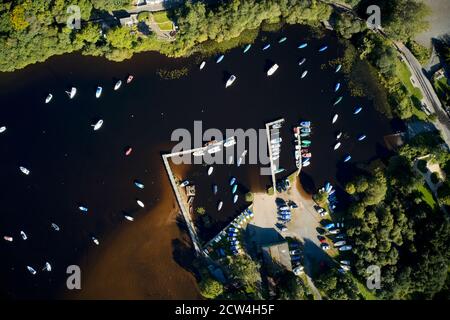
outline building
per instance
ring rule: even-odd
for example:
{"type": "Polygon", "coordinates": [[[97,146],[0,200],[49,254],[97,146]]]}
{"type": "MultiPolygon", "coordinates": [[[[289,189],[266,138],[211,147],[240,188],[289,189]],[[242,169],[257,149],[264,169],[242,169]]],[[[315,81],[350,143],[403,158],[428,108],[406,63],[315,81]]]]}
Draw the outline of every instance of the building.
{"type": "Polygon", "coordinates": [[[121,26],[124,26],[131,27],[138,24],[139,20],[138,22],[137,14],[131,14],[130,16],[122,18],[119,19],[121,26]]]}
{"type": "Polygon", "coordinates": [[[290,258],[288,242],[286,240],[282,240],[282,241],[263,246],[261,246],[264,262],[269,273],[275,274],[281,271],[285,270],[292,271],[291,256],[290,258]]]}

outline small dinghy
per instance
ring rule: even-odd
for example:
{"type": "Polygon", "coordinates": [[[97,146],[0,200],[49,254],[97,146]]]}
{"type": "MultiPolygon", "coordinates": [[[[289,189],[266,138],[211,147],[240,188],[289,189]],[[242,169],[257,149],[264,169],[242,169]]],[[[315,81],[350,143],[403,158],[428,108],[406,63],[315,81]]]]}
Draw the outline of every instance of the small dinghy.
{"type": "Polygon", "coordinates": [[[311,160],[307,159],[303,161],[302,164],[303,167],[308,167],[310,165],[310,161],[311,160]]]}
{"type": "Polygon", "coordinates": [[[335,85],[334,91],[336,92],[340,89],[341,85],[339,82],[335,85]]]}
{"type": "Polygon", "coordinates": [[[140,200],[138,198],[136,201],[139,206],[143,208],[145,207],[144,203],[140,200]]]}
{"type": "Polygon", "coordinates": [[[102,94],[102,90],[103,90],[101,86],[98,86],[96,92],[95,96],[97,97],[95,98],[100,98],[101,94],[102,94]]]}
{"type": "Polygon", "coordinates": [[[202,61],[199,67],[200,71],[201,70],[205,67],[206,63],[206,61],[202,61]]]}
{"type": "Polygon", "coordinates": [[[287,39],[287,37],[281,37],[283,38],[279,39],[278,43],[282,43],[286,41],[287,39]]]}
{"type": "Polygon", "coordinates": [[[88,212],[88,208],[83,206],[79,206],[78,209],[83,212],[88,212]]]}
{"type": "Polygon", "coordinates": [[[20,231],[20,234],[23,240],[27,240],[28,238],[25,232],[24,231],[20,231]]]}
{"type": "Polygon", "coordinates": [[[55,223],[51,223],[51,227],[56,231],[60,231],[60,227],[56,224],[55,223]]]}
{"type": "Polygon", "coordinates": [[[233,203],[236,203],[238,200],[238,195],[236,195],[238,194],[234,195],[233,199],[233,203]]]}
{"type": "Polygon", "coordinates": [[[51,272],[52,270],[51,264],[48,262],[46,262],[44,268],[41,270],[44,271],[51,272]]]}
{"type": "Polygon", "coordinates": [[[298,49],[302,49],[307,47],[309,45],[307,43],[303,43],[299,45],[298,48],[298,49]]]}
{"type": "Polygon", "coordinates": [[[355,114],[353,115],[355,115],[359,114],[362,110],[362,107],[356,107],[353,113],[355,114]]]}
{"type": "Polygon", "coordinates": [[[1,126],[0,129],[0,133],[4,133],[6,130],[7,129],[6,126],[1,126]]]}
{"type": "Polygon", "coordinates": [[[133,75],[129,75],[127,78],[126,84],[127,83],[128,84],[132,82],[134,78],[134,76],[133,75]]]}
{"type": "Polygon", "coordinates": [[[350,161],[352,157],[349,155],[348,155],[344,158],[344,162],[346,162],[350,161]]]}
{"type": "Polygon", "coordinates": [[[279,67],[278,64],[275,63],[267,72],[267,76],[271,76],[272,75],[277,71],[279,67]]]}
{"type": "Polygon", "coordinates": [[[197,157],[202,156],[204,155],[204,151],[202,150],[198,150],[194,152],[193,155],[197,157]]]}
{"type": "Polygon", "coordinates": [[[210,176],[213,172],[214,168],[211,166],[207,169],[209,170],[207,172],[208,176],[210,176]]]}
{"type": "Polygon", "coordinates": [[[238,185],[236,184],[234,184],[232,188],[232,194],[235,194],[238,188],[238,185]]]}
{"type": "Polygon", "coordinates": [[[339,142],[335,144],[334,149],[335,150],[337,150],[341,145],[341,143],[339,142]]]}
{"type": "Polygon", "coordinates": [[[91,238],[94,244],[99,245],[100,244],[98,239],[93,236],[91,238]]]}
{"type": "Polygon", "coordinates": [[[132,152],[133,151],[132,147],[128,147],[126,148],[125,149],[125,156],[129,156],[132,152]]]}
{"type": "Polygon", "coordinates": [[[104,122],[101,118],[100,120],[97,121],[97,123],[90,125],[92,126],[94,131],[98,131],[102,126],[104,122]]]}
{"type": "Polygon", "coordinates": [[[308,73],[308,70],[305,70],[301,75],[301,79],[305,78],[308,73]]]}
{"type": "Polygon", "coordinates": [[[247,150],[244,150],[244,151],[241,155],[237,162],[237,166],[239,167],[242,163],[245,158],[246,154],[247,154],[247,150]]]}
{"type": "Polygon", "coordinates": [[[335,71],[337,73],[341,70],[342,66],[340,63],[336,68],[335,71]]]}
{"type": "Polygon", "coordinates": [[[336,123],[336,122],[338,119],[338,114],[336,114],[333,116],[332,123],[332,124],[336,123]]]}
{"type": "Polygon", "coordinates": [[[223,205],[223,201],[220,201],[218,204],[217,210],[220,211],[221,210],[223,205]]]}
{"type": "Polygon", "coordinates": [[[129,221],[133,222],[134,221],[134,217],[124,214],[124,218],[129,221]]]}
{"type": "Polygon", "coordinates": [[[135,180],[134,183],[135,186],[140,189],[144,189],[144,185],[140,182],[137,180],[135,180]]]}
{"type": "Polygon", "coordinates": [[[122,81],[120,80],[118,81],[117,81],[114,87],[115,92],[116,91],[121,87],[122,83],[122,81]]]}
{"type": "Polygon", "coordinates": [[[303,65],[306,61],[306,58],[304,58],[300,60],[298,64],[299,66],[303,65]]]}
{"type": "Polygon", "coordinates": [[[66,92],[71,100],[72,99],[75,97],[75,96],[77,92],[77,89],[74,87],[72,87],[70,91],[66,91],[66,92]]]}
{"type": "Polygon", "coordinates": [[[52,100],[53,96],[51,93],[49,93],[45,100],[46,105],[47,104],[52,100]]]}
{"type": "Polygon", "coordinates": [[[19,168],[21,172],[25,175],[29,175],[30,174],[30,170],[22,166],[19,167],[19,168]]]}
{"type": "Polygon", "coordinates": [[[33,275],[35,275],[37,273],[35,269],[33,267],[29,266],[27,266],[27,270],[33,275]]]}
{"type": "Polygon", "coordinates": [[[269,49],[271,45],[269,44],[265,44],[267,45],[264,45],[262,49],[263,51],[269,49]]]}
{"type": "Polygon", "coordinates": [[[362,141],[366,139],[366,135],[363,134],[358,137],[358,141],[362,141]]]}
{"type": "Polygon", "coordinates": [[[341,95],[340,97],[338,97],[334,103],[334,107],[335,106],[341,102],[343,98],[341,95]]]}
{"type": "Polygon", "coordinates": [[[319,48],[319,52],[323,52],[327,50],[329,48],[327,47],[329,46],[325,45],[319,48]]]}
{"type": "Polygon", "coordinates": [[[187,180],[183,181],[180,185],[180,187],[185,187],[190,183],[188,182],[190,181],[187,180]]]}
{"type": "Polygon", "coordinates": [[[302,121],[301,123],[300,121],[300,126],[307,128],[309,128],[311,126],[311,122],[309,121],[302,121]]]}
{"type": "Polygon", "coordinates": [[[223,62],[224,56],[225,55],[221,55],[217,58],[216,63],[220,63],[222,60],[223,62]]]}
{"type": "Polygon", "coordinates": [[[231,75],[227,81],[225,87],[227,88],[233,84],[237,78],[235,75],[231,75]]]}
{"type": "Polygon", "coordinates": [[[251,44],[247,44],[244,49],[243,52],[243,53],[247,53],[248,52],[252,45],[251,44]]]}
{"type": "Polygon", "coordinates": [[[218,191],[218,186],[214,184],[212,188],[213,194],[216,195],[218,191]]]}
{"type": "Polygon", "coordinates": [[[342,137],[343,133],[341,132],[340,132],[336,135],[336,139],[338,140],[342,137]]]}
{"type": "Polygon", "coordinates": [[[229,186],[233,186],[235,184],[236,180],[236,178],[234,177],[232,177],[229,184],[231,185],[229,186]]]}
{"type": "Polygon", "coordinates": [[[9,242],[13,242],[13,237],[9,236],[4,236],[3,238],[4,240],[9,242]]]}

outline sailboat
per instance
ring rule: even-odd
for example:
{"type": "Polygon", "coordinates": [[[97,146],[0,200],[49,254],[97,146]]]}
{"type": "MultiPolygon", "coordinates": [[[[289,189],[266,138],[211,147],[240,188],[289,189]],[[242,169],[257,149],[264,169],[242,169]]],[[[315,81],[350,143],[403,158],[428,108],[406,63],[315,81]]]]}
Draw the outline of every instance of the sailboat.
{"type": "Polygon", "coordinates": [[[94,244],[99,245],[99,240],[93,236],[91,238],[94,243],[94,244]]]}
{"type": "Polygon", "coordinates": [[[137,180],[135,180],[134,183],[135,186],[140,189],[144,189],[144,185],[140,182],[137,180]]]}
{"type": "Polygon", "coordinates": [[[263,51],[269,49],[271,45],[270,44],[266,44],[262,49],[263,51]]]}
{"type": "Polygon", "coordinates": [[[51,223],[51,227],[56,231],[60,231],[60,227],[56,224],[55,223],[51,223]]]}
{"type": "Polygon", "coordinates": [[[29,266],[27,266],[27,270],[33,275],[35,275],[37,273],[35,269],[33,267],[29,266]]]}
{"type": "Polygon", "coordinates": [[[7,126],[4,126],[0,127],[0,133],[1,133],[5,132],[7,128],[5,127],[7,126]]]}
{"type": "Polygon", "coordinates": [[[48,262],[46,262],[44,268],[41,270],[44,271],[51,272],[52,270],[51,264],[48,262]]]}
{"type": "Polygon", "coordinates": [[[103,90],[101,86],[98,86],[96,92],[96,98],[100,98],[101,94],[102,94],[102,90],[103,90]]]}
{"type": "Polygon", "coordinates": [[[66,92],[71,100],[72,99],[75,97],[75,96],[77,92],[77,89],[74,87],[72,87],[70,91],[66,91],[66,92]]]}
{"type": "Polygon", "coordinates": [[[201,70],[205,67],[206,63],[206,61],[202,61],[202,62],[199,67],[200,71],[201,70]]]}
{"type": "Polygon", "coordinates": [[[366,135],[363,134],[358,137],[358,141],[362,141],[366,139],[366,135]]]}
{"type": "Polygon", "coordinates": [[[338,97],[334,103],[334,106],[338,104],[342,101],[343,97],[341,96],[339,97],[338,97]]]}
{"type": "Polygon", "coordinates": [[[344,162],[347,162],[351,160],[351,156],[349,155],[348,155],[344,158],[344,162]]]}
{"type": "Polygon", "coordinates": [[[334,91],[336,92],[340,89],[341,85],[339,82],[335,85],[334,91]]]}
{"type": "Polygon", "coordinates": [[[227,81],[225,87],[227,88],[233,84],[236,79],[236,76],[235,75],[231,75],[227,81]]]}
{"type": "Polygon", "coordinates": [[[218,191],[218,187],[215,183],[212,188],[214,190],[212,190],[214,195],[216,195],[218,191]]]}
{"type": "Polygon", "coordinates": [[[78,209],[83,212],[88,212],[88,208],[83,206],[79,206],[78,209]]]}
{"type": "Polygon", "coordinates": [[[336,135],[336,139],[339,140],[342,136],[342,134],[344,133],[340,132],[336,135]]]}
{"type": "Polygon", "coordinates": [[[252,45],[251,44],[247,44],[244,49],[243,52],[243,53],[247,53],[248,52],[252,45]]]}
{"type": "Polygon", "coordinates": [[[122,81],[120,80],[118,80],[115,85],[114,88],[115,92],[116,91],[121,87],[122,83],[122,81]]]}
{"type": "Polygon", "coordinates": [[[333,125],[335,122],[336,124],[336,122],[338,118],[338,114],[335,114],[332,120],[333,125]]]}
{"type": "Polygon", "coordinates": [[[286,41],[287,39],[287,37],[281,37],[283,38],[279,39],[278,43],[282,43],[286,41]]]}
{"type": "Polygon", "coordinates": [[[102,126],[104,122],[101,118],[100,120],[96,121],[98,122],[92,125],[90,126],[92,126],[94,131],[98,131],[102,126]]]}
{"type": "Polygon", "coordinates": [[[46,105],[47,104],[52,100],[53,96],[51,93],[49,93],[45,100],[46,105]]]}
{"type": "Polygon", "coordinates": [[[325,45],[319,48],[319,52],[323,52],[327,50],[329,48],[327,47],[329,46],[325,45]]]}

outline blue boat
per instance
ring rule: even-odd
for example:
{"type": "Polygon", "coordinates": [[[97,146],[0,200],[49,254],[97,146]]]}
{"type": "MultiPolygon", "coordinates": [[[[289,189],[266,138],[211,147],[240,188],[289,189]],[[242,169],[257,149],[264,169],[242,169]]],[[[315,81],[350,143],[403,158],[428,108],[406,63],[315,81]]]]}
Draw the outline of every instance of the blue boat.
{"type": "Polygon", "coordinates": [[[323,52],[327,50],[329,48],[327,47],[329,46],[326,45],[322,46],[319,50],[319,52],[323,52]]]}
{"type": "Polygon", "coordinates": [[[237,184],[234,184],[232,188],[232,194],[235,194],[237,190],[238,186],[237,184]]]}
{"type": "Polygon", "coordinates": [[[366,135],[363,134],[358,137],[358,141],[362,141],[366,139],[366,135]]]}
{"type": "Polygon", "coordinates": [[[79,206],[79,210],[83,212],[87,212],[88,210],[88,208],[83,206],[79,206]]]}
{"type": "Polygon", "coordinates": [[[217,58],[216,63],[220,63],[224,58],[224,55],[221,55],[217,58]]]}
{"type": "Polygon", "coordinates": [[[311,123],[310,121],[302,121],[301,123],[300,121],[300,126],[305,127],[310,127],[311,123]]]}
{"type": "Polygon", "coordinates": [[[213,193],[216,194],[217,194],[218,190],[218,186],[214,184],[213,187],[213,193]]]}
{"type": "Polygon", "coordinates": [[[135,180],[134,183],[135,186],[140,189],[144,189],[144,185],[137,180],[135,180]]]}
{"type": "Polygon", "coordinates": [[[271,45],[270,44],[266,44],[262,49],[262,50],[266,50],[270,48],[271,45]]]}
{"type": "Polygon", "coordinates": [[[249,45],[246,45],[243,51],[243,53],[244,53],[248,52],[252,45],[251,44],[247,44],[249,45]]]}
{"type": "Polygon", "coordinates": [[[302,49],[307,47],[308,45],[308,43],[303,43],[299,45],[298,48],[298,49],[302,49]]]}
{"type": "Polygon", "coordinates": [[[341,85],[339,82],[335,85],[335,89],[334,89],[336,93],[339,89],[340,89],[341,85]]]}
{"type": "Polygon", "coordinates": [[[341,70],[342,66],[340,63],[336,68],[335,71],[337,73],[341,70]]]}
{"type": "Polygon", "coordinates": [[[278,42],[281,43],[285,42],[287,39],[287,37],[282,37],[281,40],[280,38],[278,42]]]}
{"type": "Polygon", "coordinates": [[[236,178],[234,177],[232,177],[230,181],[230,186],[234,185],[235,181],[236,183],[236,178]]]}
{"type": "Polygon", "coordinates": [[[234,195],[233,199],[233,203],[236,203],[238,199],[238,195],[236,195],[238,194],[234,195]]]}
{"type": "Polygon", "coordinates": [[[330,223],[326,225],[325,224],[324,228],[327,229],[327,230],[335,227],[335,224],[334,223],[330,223]]]}
{"type": "Polygon", "coordinates": [[[354,111],[354,115],[355,115],[359,114],[362,110],[362,107],[356,107],[354,111]]]}
{"type": "Polygon", "coordinates": [[[328,182],[327,181],[325,185],[325,189],[328,193],[329,189],[331,189],[331,184],[328,182]]]}
{"type": "Polygon", "coordinates": [[[349,155],[347,155],[344,160],[344,162],[346,162],[350,161],[352,157],[349,155]]]}

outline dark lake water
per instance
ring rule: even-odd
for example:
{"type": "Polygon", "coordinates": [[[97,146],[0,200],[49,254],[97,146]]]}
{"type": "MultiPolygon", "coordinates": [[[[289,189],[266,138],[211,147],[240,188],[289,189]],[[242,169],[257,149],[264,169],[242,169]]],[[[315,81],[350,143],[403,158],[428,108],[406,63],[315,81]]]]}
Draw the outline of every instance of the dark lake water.
{"type": "MultiPolygon", "coordinates": [[[[173,60],[156,54],[141,54],[129,61],[114,63],[98,58],[69,55],[57,57],[14,73],[0,75],[0,126],[7,125],[7,131],[0,135],[0,235],[14,235],[14,242],[0,241],[1,293],[11,298],[56,297],[79,298],[198,298],[195,280],[189,270],[191,255],[189,240],[176,223],[176,204],[161,161],[161,152],[170,151],[172,130],[179,128],[192,130],[194,120],[203,120],[203,128],[264,128],[264,123],[280,117],[287,118],[286,129],[302,119],[311,120],[314,125],[312,165],[303,171],[301,178],[307,191],[312,192],[326,181],[341,182],[352,165],[342,165],[343,154],[349,153],[353,155],[352,163],[366,162],[383,152],[383,136],[391,131],[389,121],[374,109],[372,102],[367,99],[350,97],[342,74],[335,74],[332,68],[321,69],[321,65],[343,53],[334,36],[310,40],[308,48],[298,50],[297,45],[309,35],[304,27],[291,27],[281,32],[289,38],[284,44],[276,43],[281,34],[268,34],[265,41],[258,40],[245,56],[240,48],[229,51],[220,65],[210,60],[203,71],[199,72],[194,58],[173,60]],[[65,289],[66,266],[76,263],[82,267],[82,291],[74,293],[65,289]],[[175,80],[162,80],[156,73],[158,68],[174,69],[184,66],[191,68],[188,76],[175,80]],[[27,272],[26,264],[41,269],[46,261],[51,262],[54,269],[51,273],[39,272],[35,277],[27,272]],[[116,92],[111,89],[118,77],[124,79],[130,72],[136,79],[116,92]],[[339,152],[333,152],[335,131],[343,130],[347,135],[339,152]],[[336,81],[343,81],[340,93],[345,98],[337,107],[331,106],[336,96],[333,90],[336,81]],[[265,68],[273,60],[281,67],[269,80],[265,74],[265,68]],[[236,73],[237,79],[233,86],[225,90],[224,79],[226,73],[236,73]],[[69,100],[64,91],[72,84],[79,89],[75,99],[69,100]],[[95,133],[90,125],[98,118],[105,120],[102,129],[95,133]],[[97,84],[104,87],[102,98],[97,100],[94,95],[97,84]],[[145,190],[138,190],[132,185],[135,178],[145,183],[145,190]],[[89,212],[83,216],[77,208],[79,202],[89,207],[89,212]],[[355,105],[362,105],[365,109],[356,117],[351,114],[355,105]],[[17,168],[21,165],[32,170],[29,176],[22,175],[17,168]],[[123,210],[136,218],[133,224],[123,219],[123,210]],[[48,92],[54,93],[53,101],[46,106],[43,101],[48,92]],[[93,234],[102,241],[98,248],[89,240],[93,234]],[[126,158],[123,151],[126,146],[133,146],[133,154],[126,158]],[[316,50],[326,42],[330,48],[320,55],[316,50]],[[361,133],[368,135],[364,142],[358,143],[355,137],[361,133]],[[334,112],[340,115],[337,125],[330,125],[334,112]],[[62,227],[60,232],[51,231],[51,221],[62,227]],[[22,242],[19,230],[25,230],[30,238],[22,242]],[[265,52],[260,49],[267,40],[273,46],[265,52]],[[145,203],[146,209],[140,209],[136,204],[137,197],[145,203]],[[301,68],[296,63],[304,56],[308,60],[301,68]],[[300,72],[309,69],[309,75],[301,81],[300,72]]],[[[270,182],[267,176],[260,179],[258,166],[241,166],[238,172],[223,168],[226,175],[237,175],[246,187],[254,191],[263,190],[270,182]]]]}

